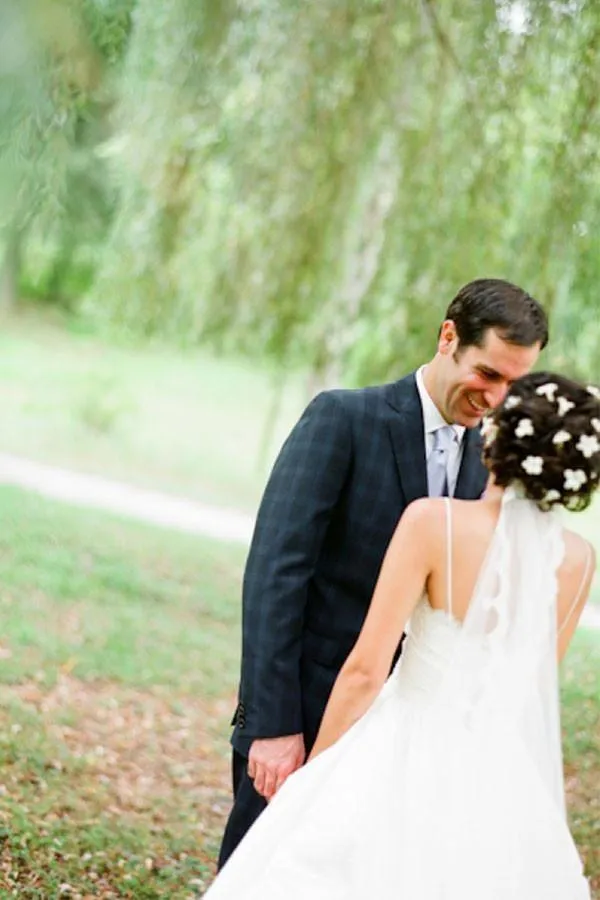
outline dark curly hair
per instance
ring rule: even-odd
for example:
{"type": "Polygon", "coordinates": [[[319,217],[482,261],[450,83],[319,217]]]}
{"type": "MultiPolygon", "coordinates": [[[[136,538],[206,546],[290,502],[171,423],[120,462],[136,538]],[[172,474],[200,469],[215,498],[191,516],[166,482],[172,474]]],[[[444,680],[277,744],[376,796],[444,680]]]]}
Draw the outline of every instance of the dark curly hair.
{"type": "Polygon", "coordinates": [[[589,505],[600,480],[600,388],[579,383],[554,373],[538,372],[520,378],[512,386],[503,404],[485,417],[482,427],[484,446],[483,459],[501,488],[516,483],[521,485],[526,495],[545,511],[559,504],[575,511],[583,510],[589,505]]]}

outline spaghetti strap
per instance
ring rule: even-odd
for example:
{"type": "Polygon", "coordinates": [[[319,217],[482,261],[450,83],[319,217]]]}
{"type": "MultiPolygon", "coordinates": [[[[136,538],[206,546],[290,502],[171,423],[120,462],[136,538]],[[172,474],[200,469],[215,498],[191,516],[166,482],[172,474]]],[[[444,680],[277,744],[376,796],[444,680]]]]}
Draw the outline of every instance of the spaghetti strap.
{"type": "Polygon", "coordinates": [[[592,554],[590,545],[586,542],[587,551],[586,558],[586,562],[583,576],[574,600],[558,631],[558,635],[559,637],[570,620],[573,613],[579,604],[586,583],[588,578],[592,554]]]}
{"type": "Polygon", "coordinates": [[[449,497],[445,497],[446,517],[446,609],[448,616],[452,618],[453,614],[452,591],[452,527],[451,502],[449,497]]]}

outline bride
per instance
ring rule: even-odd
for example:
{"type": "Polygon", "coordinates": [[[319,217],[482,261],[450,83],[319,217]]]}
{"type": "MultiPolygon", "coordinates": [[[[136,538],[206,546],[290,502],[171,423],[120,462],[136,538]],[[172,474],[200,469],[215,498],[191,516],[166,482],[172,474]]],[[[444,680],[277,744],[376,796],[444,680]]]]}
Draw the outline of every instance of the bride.
{"type": "Polygon", "coordinates": [[[556,508],[581,510],[588,506],[600,477],[600,392],[555,374],[537,373],[516,381],[502,406],[483,420],[484,460],[490,474],[486,495],[478,501],[424,499],[414,502],[403,515],[387,551],[364,626],[334,685],[310,760],[284,784],[207,891],[208,900],[383,900],[587,900],[591,893],[566,821],[562,774],[557,663],[565,653],[585,603],[595,568],[595,553],[585,540],[562,526],[556,508]],[[401,658],[388,679],[389,666],[403,630],[408,632],[401,658]]]}

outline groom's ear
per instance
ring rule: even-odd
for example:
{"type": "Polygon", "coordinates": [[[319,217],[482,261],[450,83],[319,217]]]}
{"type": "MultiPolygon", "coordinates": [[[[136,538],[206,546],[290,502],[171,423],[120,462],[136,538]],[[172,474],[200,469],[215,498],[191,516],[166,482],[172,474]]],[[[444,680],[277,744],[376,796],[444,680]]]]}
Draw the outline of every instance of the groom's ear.
{"type": "Polygon", "coordinates": [[[456,352],[458,345],[458,337],[455,324],[453,320],[447,319],[441,325],[438,343],[438,351],[443,355],[452,355],[456,352]]]}

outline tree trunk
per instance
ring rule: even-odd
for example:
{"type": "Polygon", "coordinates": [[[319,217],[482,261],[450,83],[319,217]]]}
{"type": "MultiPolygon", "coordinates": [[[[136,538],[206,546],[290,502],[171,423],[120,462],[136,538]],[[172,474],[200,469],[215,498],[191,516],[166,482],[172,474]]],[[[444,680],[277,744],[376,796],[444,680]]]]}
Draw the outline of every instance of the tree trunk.
{"type": "Polygon", "coordinates": [[[8,232],[0,276],[0,310],[8,313],[17,307],[19,300],[19,280],[21,268],[22,233],[19,229],[13,228],[8,232]]]}

